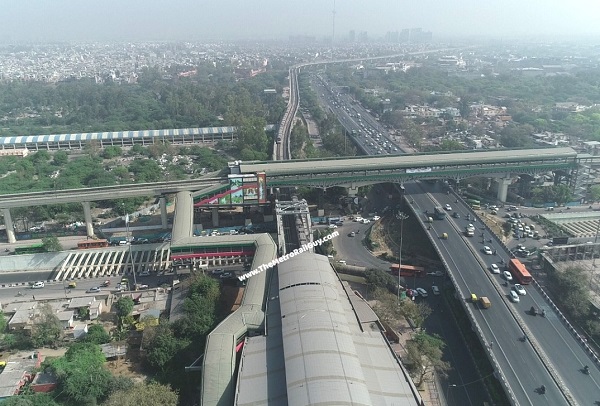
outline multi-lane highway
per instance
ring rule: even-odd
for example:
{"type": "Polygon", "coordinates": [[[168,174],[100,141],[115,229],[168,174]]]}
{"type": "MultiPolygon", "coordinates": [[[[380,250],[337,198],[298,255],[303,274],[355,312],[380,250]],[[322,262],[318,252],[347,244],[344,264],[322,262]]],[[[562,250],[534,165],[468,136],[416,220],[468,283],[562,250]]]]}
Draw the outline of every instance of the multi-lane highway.
{"type": "Polygon", "coordinates": [[[477,223],[475,237],[466,237],[463,233],[465,226],[474,221],[464,218],[470,210],[438,184],[434,186],[419,183],[405,184],[415,215],[425,220],[425,210],[432,211],[435,206],[450,204],[452,208],[445,220],[435,220],[429,232],[454,278],[460,293],[466,301],[472,293],[490,298],[492,305],[488,310],[474,304],[468,304],[480,329],[482,339],[492,353],[516,400],[521,404],[566,404],[568,400],[563,393],[572,396],[571,404],[593,404],[600,399],[600,370],[592,362],[578,340],[569,331],[537,290],[531,285],[525,287],[527,292],[517,304],[509,301],[509,293],[513,286],[509,281],[505,287],[503,276],[491,273],[490,267],[493,262],[503,268],[501,261],[507,263],[510,257],[494,238],[490,244],[491,234],[477,223]],[[546,310],[547,317],[529,315],[528,310],[533,306],[546,310]],[[484,244],[497,251],[497,255],[485,255],[482,251],[484,244]],[[590,376],[583,374],[581,368],[587,364],[593,369],[590,376]],[[544,384],[548,390],[544,395],[535,390],[544,384]],[[458,219],[449,216],[454,210],[463,215],[458,219]],[[438,238],[444,233],[450,237],[446,240],[438,238]],[[526,342],[519,340],[525,333],[528,337],[526,342]]]}
{"type": "MultiPolygon", "coordinates": [[[[509,299],[513,284],[504,280],[502,275],[492,274],[489,267],[495,263],[503,270],[511,257],[485,227],[478,228],[474,237],[465,237],[463,232],[466,225],[475,222],[463,216],[471,211],[446,190],[436,189],[426,183],[404,184],[412,201],[415,214],[425,220],[424,210],[432,212],[434,207],[448,204],[463,214],[460,220],[447,216],[447,220],[435,222],[429,232],[453,275],[459,290],[466,301],[472,293],[491,298],[493,307],[483,310],[477,303],[467,305],[478,325],[480,337],[493,355],[501,379],[506,379],[505,386],[510,388],[514,402],[521,404],[592,404],[600,400],[600,371],[576,337],[569,330],[536,289],[531,285],[526,287],[527,295],[520,295],[519,303],[514,303],[509,299]],[[547,317],[529,315],[527,311],[532,306],[546,311],[547,317]],[[498,255],[486,255],[481,252],[485,242],[498,255]],[[582,365],[589,365],[593,371],[590,376],[583,374],[582,365]],[[447,241],[438,237],[446,232],[450,237],[447,241]],[[539,390],[542,384],[548,389],[542,394],[539,390]],[[526,334],[527,340],[520,340],[526,334]]],[[[368,155],[391,153],[384,143],[390,139],[382,134],[373,135],[373,123],[378,124],[369,114],[356,108],[349,96],[329,91],[325,82],[317,83],[316,87],[322,102],[326,104],[350,133],[354,133],[357,144],[368,155]]]]}
{"type": "Polygon", "coordinates": [[[403,152],[401,149],[392,139],[385,128],[365,109],[349,95],[341,92],[339,87],[330,87],[329,83],[322,78],[318,76],[311,81],[318,95],[319,99],[329,112],[333,112],[347,133],[362,152],[368,155],[380,155],[399,154],[403,152]]]}

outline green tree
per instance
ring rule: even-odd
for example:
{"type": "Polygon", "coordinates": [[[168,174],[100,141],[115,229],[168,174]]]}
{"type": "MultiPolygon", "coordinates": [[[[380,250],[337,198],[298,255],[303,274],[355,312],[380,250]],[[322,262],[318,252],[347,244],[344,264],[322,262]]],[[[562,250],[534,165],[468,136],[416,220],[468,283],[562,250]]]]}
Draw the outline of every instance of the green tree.
{"type": "Polygon", "coordinates": [[[421,385],[425,376],[433,369],[439,374],[444,375],[450,368],[449,364],[442,360],[442,351],[445,345],[439,336],[435,335],[429,335],[424,332],[418,332],[406,344],[407,358],[410,370],[417,379],[416,383],[417,387],[421,385]]]}
{"type": "Polygon", "coordinates": [[[112,159],[118,157],[122,155],[122,151],[121,147],[117,146],[109,146],[104,149],[102,156],[105,159],[112,159]]]}
{"type": "Polygon", "coordinates": [[[212,278],[204,275],[196,275],[192,281],[188,290],[188,295],[184,302],[183,307],[185,313],[185,317],[178,320],[173,324],[174,329],[178,337],[193,339],[200,339],[206,335],[215,325],[217,318],[217,307],[220,295],[220,288],[218,282],[212,278]]]}
{"type": "Polygon", "coordinates": [[[27,394],[11,396],[3,400],[2,403],[3,406],[60,406],[60,404],[56,402],[51,394],[43,393],[37,393],[35,394],[27,394]]]}
{"type": "Polygon", "coordinates": [[[111,340],[110,334],[106,331],[102,325],[98,324],[94,324],[88,328],[87,334],[83,337],[82,341],[97,344],[102,344],[109,343],[111,340]]]}
{"type": "Polygon", "coordinates": [[[566,313],[570,315],[575,319],[581,319],[588,313],[589,307],[589,288],[588,283],[589,279],[588,272],[583,268],[574,266],[568,268],[563,271],[556,271],[549,273],[549,278],[552,283],[550,288],[556,293],[556,299],[564,309],[566,313]]]}
{"type": "Polygon", "coordinates": [[[63,150],[59,150],[54,153],[53,158],[53,162],[55,165],[60,167],[65,165],[68,161],[68,153],[63,150]]]}
{"type": "Polygon", "coordinates": [[[600,185],[595,185],[590,188],[590,193],[592,201],[596,202],[600,202],[600,185]]]}
{"type": "Polygon", "coordinates": [[[189,340],[179,339],[175,336],[168,323],[162,323],[155,327],[146,327],[144,335],[143,345],[146,350],[146,360],[153,369],[160,371],[163,375],[172,368],[173,361],[177,353],[178,353],[189,344],[189,340]]]}
{"type": "Polygon", "coordinates": [[[45,249],[50,252],[56,252],[64,250],[58,238],[54,236],[49,236],[42,239],[42,243],[45,249]]]}
{"type": "Polygon", "coordinates": [[[68,397],[70,401],[79,404],[94,404],[98,401],[103,399],[109,394],[113,381],[111,373],[104,367],[105,359],[99,346],[95,344],[87,343],[75,343],[69,349],[64,356],[59,358],[50,360],[47,365],[57,378],[61,391],[68,397]]]}
{"type": "Polygon", "coordinates": [[[127,316],[132,312],[134,305],[133,299],[130,297],[122,297],[113,305],[116,311],[118,317],[122,319],[123,318],[127,316]]]}
{"type": "Polygon", "coordinates": [[[169,386],[152,383],[141,383],[137,384],[130,389],[117,391],[109,396],[108,400],[102,404],[108,406],[152,406],[156,405],[167,406],[177,406],[178,402],[178,397],[177,392],[172,391],[169,386]]]}
{"type": "Polygon", "coordinates": [[[56,345],[62,334],[62,329],[60,321],[49,304],[45,304],[40,307],[40,313],[35,319],[32,327],[31,336],[31,342],[34,347],[51,346],[56,345]]]}
{"type": "Polygon", "coordinates": [[[0,336],[5,330],[7,325],[7,321],[1,308],[0,309],[0,336]]]}

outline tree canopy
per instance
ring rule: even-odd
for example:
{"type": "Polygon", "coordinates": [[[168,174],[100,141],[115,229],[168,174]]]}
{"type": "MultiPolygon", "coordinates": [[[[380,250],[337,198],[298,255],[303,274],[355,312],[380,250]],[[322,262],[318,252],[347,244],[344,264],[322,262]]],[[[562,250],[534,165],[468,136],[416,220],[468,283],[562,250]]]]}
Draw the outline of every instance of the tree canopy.
{"type": "Polygon", "coordinates": [[[116,391],[102,404],[108,406],[153,406],[157,405],[166,406],[177,406],[178,402],[178,397],[177,392],[172,391],[169,386],[151,382],[152,383],[140,383],[135,385],[129,389],[116,391]]]}
{"type": "Polygon", "coordinates": [[[104,367],[105,359],[99,346],[91,343],[75,343],[68,350],[63,357],[57,358],[44,363],[57,378],[61,392],[71,401],[80,404],[87,404],[94,403],[105,398],[110,393],[112,385],[114,379],[109,371],[104,367]]]}

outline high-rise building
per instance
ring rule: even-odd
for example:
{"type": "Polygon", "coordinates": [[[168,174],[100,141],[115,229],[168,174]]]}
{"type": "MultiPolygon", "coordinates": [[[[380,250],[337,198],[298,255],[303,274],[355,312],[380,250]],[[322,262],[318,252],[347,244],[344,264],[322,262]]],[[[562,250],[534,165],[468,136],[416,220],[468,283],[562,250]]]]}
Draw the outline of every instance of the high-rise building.
{"type": "Polygon", "coordinates": [[[355,42],[356,38],[356,35],[355,30],[350,30],[349,33],[349,41],[351,42],[355,42]]]}
{"type": "Polygon", "coordinates": [[[408,29],[402,29],[399,35],[399,42],[402,43],[408,43],[410,40],[410,30],[408,29]]]}
{"type": "Polygon", "coordinates": [[[399,40],[399,32],[397,31],[392,31],[394,32],[388,31],[385,36],[386,43],[387,42],[397,43],[399,40]]]}
{"type": "Polygon", "coordinates": [[[410,42],[413,43],[421,43],[430,42],[432,39],[432,32],[429,31],[425,32],[420,28],[414,28],[410,30],[410,42]]]}

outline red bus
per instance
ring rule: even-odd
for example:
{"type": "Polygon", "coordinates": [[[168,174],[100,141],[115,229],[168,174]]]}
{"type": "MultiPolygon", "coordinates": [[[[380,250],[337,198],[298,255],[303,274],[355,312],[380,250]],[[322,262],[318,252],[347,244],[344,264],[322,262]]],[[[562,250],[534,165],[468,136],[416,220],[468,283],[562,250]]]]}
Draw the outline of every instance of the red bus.
{"type": "MultiPolygon", "coordinates": [[[[422,267],[415,266],[402,264],[400,270],[400,276],[407,277],[425,277],[426,275],[425,269],[422,267]]],[[[398,275],[399,264],[394,264],[389,268],[393,275],[398,275]]]]}
{"type": "Polygon", "coordinates": [[[519,282],[519,283],[524,285],[531,283],[532,277],[524,265],[517,259],[511,259],[508,265],[508,269],[511,273],[519,282]]]}
{"type": "Polygon", "coordinates": [[[77,247],[79,249],[86,249],[97,248],[108,247],[109,245],[108,241],[105,239],[98,239],[96,240],[90,240],[78,242],[77,247]]]}

